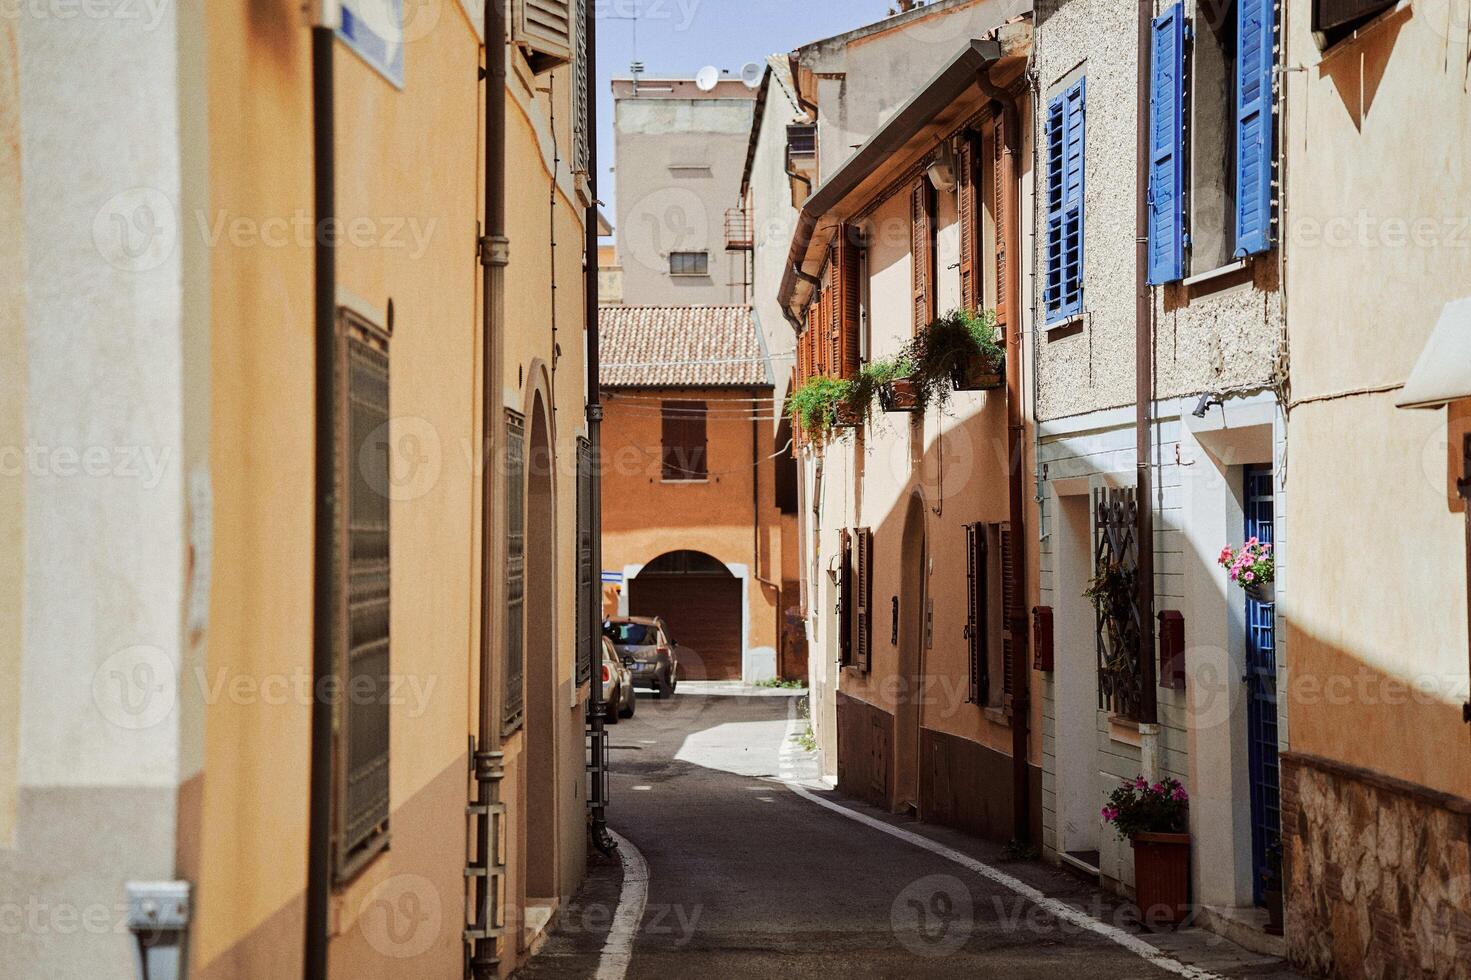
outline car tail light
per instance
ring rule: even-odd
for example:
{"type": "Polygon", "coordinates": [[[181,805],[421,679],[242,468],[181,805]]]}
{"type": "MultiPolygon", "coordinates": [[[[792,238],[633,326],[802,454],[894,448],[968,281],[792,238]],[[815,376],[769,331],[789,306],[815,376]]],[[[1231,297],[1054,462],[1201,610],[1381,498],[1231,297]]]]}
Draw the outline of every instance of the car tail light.
{"type": "Polygon", "coordinates": [[[610,668],[607,664],[603,664],[601,668],[602,681],[607,684],[611,679],[611,672],[610,668]]]}
{"type": "Polygon", "coordinates": [[[661,655],[670,656],[673,654],[670,648],[663,646],[657,647],[657,653],[661,655]]]}

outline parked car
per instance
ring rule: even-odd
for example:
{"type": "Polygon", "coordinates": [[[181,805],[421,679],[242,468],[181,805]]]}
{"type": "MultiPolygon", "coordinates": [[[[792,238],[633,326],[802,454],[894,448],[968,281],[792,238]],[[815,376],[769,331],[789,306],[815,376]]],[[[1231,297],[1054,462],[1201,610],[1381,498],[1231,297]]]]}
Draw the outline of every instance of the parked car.
{"type": "Polygon", "coordinates": [[[655,617],[617,617],[604,621],[604,636],[612,642],[620,657],[630,666],[635,686],[652,688],[659,698],[671,696],[677,687],[679,663],[676,648],[662,619],[655,617]]]}
{"type": "Polygon", "coordinates": [[[631,670],[607,636],[602,639],[603,648],[602,663],[602,696],[605,708],[605,718],[608,724],[616,724],[620,718],[631,718],[636,711],[636,697],[631,670]]]}

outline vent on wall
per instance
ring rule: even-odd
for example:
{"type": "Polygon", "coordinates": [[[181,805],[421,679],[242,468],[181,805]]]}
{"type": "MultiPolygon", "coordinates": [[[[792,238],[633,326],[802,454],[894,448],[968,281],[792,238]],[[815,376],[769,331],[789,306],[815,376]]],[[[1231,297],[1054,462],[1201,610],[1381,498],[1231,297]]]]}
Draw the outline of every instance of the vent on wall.
{"type": "Polygon", "coordinates": [[[572,3],[580,0],[514,0],[513,41],[524,49],[532,69],[538,74],[570,62],[573,58],[575,25],[572,3]]]}

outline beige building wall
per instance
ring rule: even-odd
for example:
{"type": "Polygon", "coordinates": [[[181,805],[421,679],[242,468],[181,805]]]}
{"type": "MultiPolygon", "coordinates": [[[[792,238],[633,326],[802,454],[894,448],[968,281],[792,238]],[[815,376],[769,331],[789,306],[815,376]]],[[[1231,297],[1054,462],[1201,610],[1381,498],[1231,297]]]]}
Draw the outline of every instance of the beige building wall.
{"type": "Polygon", "coordinates": [[[1294,752],[1284,772],[1285,803],[1293,812],[1288,842],[1288,942],[1293,961],[1320,975],[1367,977],[1398,961],[1437,976],[1459,975],[1471,967],[1471,948],[1447,931],[1419,926],[1465,913],[1471,869],[1463,826],[1471,794],[1471,738],[1460,707],[1468,700],[1465,513],[1455,491],[1471,417],[1467,402],[1429,410],[1400,410],[1394,405],[1446,303],[1471,295],[1471,264],[1466,247],[1471,99],[1465,87],[1466,9],[1452,0],[1426,0],[1394,9],[1353,38],[1321,51],[1312,38],[1309,4],[1287,3],[1285,42],[1293,64],[1305,66],[1285,81],[1291,149],[1286,170],[1289,324],[1293,404],[1290,423],[1294,582],[1291,606],[1292,681],[1287,698],[1294,752]],[[1340,876],[1360,884],[1352,893],[1332,888],[1340,876]]]}
{"type": "Polygon", "coordinates": [[[740,205],[740,182],[751,125],[755,91],[736,78],[723,78],[711,92],[700,91],[692,79],[641,77],[637,80],[622,78],[613,81],[617,196],[615,228],[627,302],[636,305],[723,305],[747,303],[748,253],[725,250],[725,212],[740,205]],[[708,275],[672,275],[669,259],[671,252],[702,252],[708,254],[708,275]]]}

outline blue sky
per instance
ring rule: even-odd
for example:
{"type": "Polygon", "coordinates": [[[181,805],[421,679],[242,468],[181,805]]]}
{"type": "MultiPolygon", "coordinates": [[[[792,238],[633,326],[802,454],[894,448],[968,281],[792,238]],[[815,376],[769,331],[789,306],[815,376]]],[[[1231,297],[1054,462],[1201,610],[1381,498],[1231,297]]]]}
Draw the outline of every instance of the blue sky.
{"type": "Polygon", "coordinates": [[[611,78],[627,74],[636,54],[651,75],[690,74],[709,64],[738,74],[744,64],[882,19],[898,5],[891,0],[601,0],[597,3],[600,191],[605,213],[613,220],[614,200],[611,78]]]}

